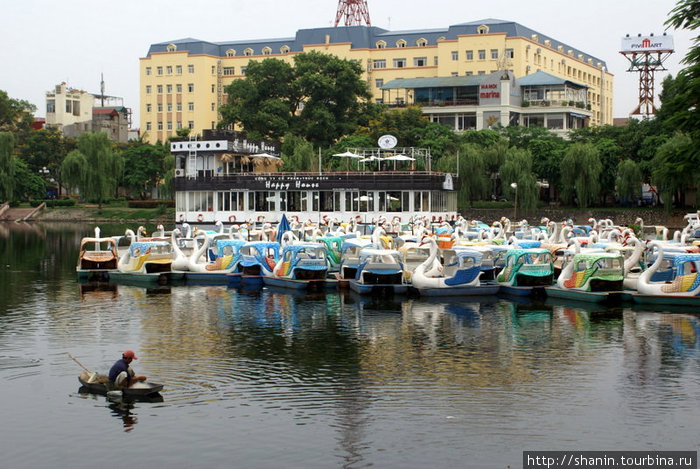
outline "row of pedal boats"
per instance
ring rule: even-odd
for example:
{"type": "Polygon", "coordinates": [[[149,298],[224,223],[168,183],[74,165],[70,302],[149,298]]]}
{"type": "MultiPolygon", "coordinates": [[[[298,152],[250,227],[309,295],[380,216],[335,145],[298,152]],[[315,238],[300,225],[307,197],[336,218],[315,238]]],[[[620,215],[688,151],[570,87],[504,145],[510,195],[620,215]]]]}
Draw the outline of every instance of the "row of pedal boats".
{"type": "Polygon", "coordinates": [[[459,230],[428,231],[420,226],[397,236],[387,234],[385,227],[377,225],[370,236],[361,236],[357,231],[320,233],[302,240],[292,230],[248,241],[249,233],[199,230],[184,232],[178,227],[168,234],[162,229],[148,237],[140,227],[138,236],[128,229],[123,238],[130,242],[122,248],[119,238],[100,236],[99,228],[95,228],[95,236],[83,238],[77,268],[78,277],[84,279],[98,276],[116,282],[145,284],[166,283],[220,284],[253,288],[265,285],[295,289],[349,289],[360,294],[419,294],[423,296],[481,296],[499,293],[514,296],[541,295],[590,302],[633,301],[638,303],[700,306],[700,243],[656,240],[645,242],[628,233],[611,241],[566,234],[556,242],[513,236],[499,240],[459,237],[459,230]]]}

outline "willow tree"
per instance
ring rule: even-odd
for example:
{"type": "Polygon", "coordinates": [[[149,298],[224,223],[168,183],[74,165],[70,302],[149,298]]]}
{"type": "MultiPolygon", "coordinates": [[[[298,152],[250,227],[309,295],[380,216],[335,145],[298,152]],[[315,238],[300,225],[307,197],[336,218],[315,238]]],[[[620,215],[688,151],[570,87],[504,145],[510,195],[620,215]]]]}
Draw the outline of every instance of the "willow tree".
{"type": "Polygon", "coordinates": [[[459,181],[458,204],[460,207],[473,206],[473,201],[482,199],[487,195],[489,188],[489,180],[487,176],[487,169],[482,148],[478,145],[471,143],[460,145],[459,151],[454,154],[448,154],[437,160],[436,165],[436,170],[447,172],[457,172],[459,175],[459,181]]]}
{"type": "Polygon", "coordinates": [[[577,205],[582,208],[588,207],[590,203],[594,201],[600,192],[600,178],[602,170],[602,165],[598,150],[592,143],[575,143],[570,146],[562,160],[560,168],[561,176],[561,192],[563,201],[570,204],[577,199],[577,205]]]}
{"type": "Polygon", "coordinates": [[[509,151],[510,147],[508,140],[502,137],[494,143],[484,148],[484,159],[491,179],[493,183],[492,190],[492,195],[496,196],[499,195],[497,185],[498,178],[500,169],[504,162],[509,151]]]}
{"type": "Polygon", "coordinates": [[[625,159],[618,164],[616,182],[616,192],[620,201],[628,202],[633,200],[634,197],[641,197],[642,193],[641,191],[642,177],[641,169],[639,167],[632,159],[625,159]]]}
{"type": "Polygon", "coordinates": [[[500,178],[504,188],[510,199],[514,200],[515,206],[527,212],[536,208],[538,199],[539,189],[535,175],[533,172],[533,159],[531,153],[527,150],[522,149],[510,148],[506,154],[504,162],[500,169],[500,178]],[[516,188],[512,187],[513,182],[517,185],[516,188]]]}
{"type": "Polygon", "coordinates": [[[7,132],[2,132],[0,135],[0,202],[8,201],[12,199],[13,191],[14,193],[15,180],[14,176],[15,172],[15,163],[13,158],[14,138],[12,134],[7,132]]]}
{"type": "Polygon", "coordinates": [[[101,210],[104,199],[115,192],[123,170],[123,161],[120,155],[113,151],[112,144],[105,133],[99,132],[83,133],[78,139],[78,148],[67,155],[61,166],[62,173],[66,182],[70,187],[79,188],[81,194],[85,199],[97,201],[99,210],[101,210]]]}
{"type": "MultiPolygon", "coordinates": [[[[655,184],[659,187],[659,191],[662,195],[666,210],[670,210],[673,198],[675,197],[678,205],[685,206],[685,193],[698,185],[700,178],[700,156],[690,136],[684,133],[678,132],[659,148],[651,163],[652,175],[655,184]]],[[[697,206],[700,195],[696,195],[695,205],[697,206]]]]}

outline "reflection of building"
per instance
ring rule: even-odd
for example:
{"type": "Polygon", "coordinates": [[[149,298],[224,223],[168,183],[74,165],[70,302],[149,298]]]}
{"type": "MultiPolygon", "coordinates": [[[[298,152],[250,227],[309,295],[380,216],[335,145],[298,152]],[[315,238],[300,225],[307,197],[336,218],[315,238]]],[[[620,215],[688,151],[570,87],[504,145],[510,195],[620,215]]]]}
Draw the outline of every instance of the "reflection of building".
{"type": "MultiPolygon", "coordinates": [[[[219,109],[226,99],[224,87],[236,79],[243,78],[249,61],[276,58],[291,63],[294,55],[302,52],[317,51],[360,62],[375,101],[395,105],[406,104],[406,97],[394,94],[388,102],[384,85],[399,79],[437,79],[481,77],[482,81],[502,70],[508,70],[512,76],[510,93],[523,86],[520,82],[531,74],[538,77],[531,86],[552,86],[564,83],[577,90],[571,97],[568,90],[557,90],[532,99],[531,106],[546,107],[545,100],[554,108],[541,113],[514,109],[517,114],[558,114],[566,121],[565,114],[579,114],[590,121],[591,125],[612,124],[613,75],[607,72],[605,61],[512,21],[489,19],[430,30],[390,31],[371,26],[330,27],[298,30],[294,37],[259,40],[243,40],[214,43],[190,38],[150,45],[147,57],[140,58],[140,129],[150,141],[163,140],[175,133],[178,128],[191,128],[195,134],[214,126],[220,118],[219,109]]],[[[559,129],[558,119],[535,116],[532,125],[549,125],[559,129]]],[[[510,110],[499,109],[492,115],[505,125],[510,122],[510,110]]],[[[479,90],[479,94],[495,92],[490,88],[479,90]]],[[[520,106],[520,99],[513,98],[512,105],[520,106]]]]}
{"type": "Polygon", "coordinates": [[[76,137],[82,133],[92,131],[105,132],[111,140],[121,142],[128,142],[128,130],[130,126],[131,110],[121,105],[122,98],[93,94],[88,92],[67,87],[65,81],[55,87],[55,91],[46,92],[46,125],[58,128],[66,137],[76,137]]]}

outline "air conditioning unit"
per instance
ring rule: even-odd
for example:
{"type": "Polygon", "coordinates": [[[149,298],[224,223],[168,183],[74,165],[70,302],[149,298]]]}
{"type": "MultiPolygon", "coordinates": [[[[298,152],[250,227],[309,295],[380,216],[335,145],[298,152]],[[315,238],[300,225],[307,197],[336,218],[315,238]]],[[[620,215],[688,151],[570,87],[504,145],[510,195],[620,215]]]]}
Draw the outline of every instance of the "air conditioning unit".
{"type": "Polygon", "coordinates": [[[183,169],[175,169],[175,177],[184,177],[185,173],[185,170],[183,169]]]}

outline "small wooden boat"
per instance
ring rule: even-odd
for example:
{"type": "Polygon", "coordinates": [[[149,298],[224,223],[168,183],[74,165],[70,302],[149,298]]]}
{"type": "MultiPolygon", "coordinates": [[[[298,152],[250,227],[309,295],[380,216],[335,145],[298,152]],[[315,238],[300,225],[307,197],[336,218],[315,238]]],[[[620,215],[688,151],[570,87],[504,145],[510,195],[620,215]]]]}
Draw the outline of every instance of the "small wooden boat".
{"type": "Polygon", "coordinates": [[[151,396],[158,393],[163,389],[164,385],[150,382],[138,382],[128,388],[112,388],[109,383],[108,376],[101,374],[90,374],[84,371],[77,378],[85,390],[90,393],[105,395],[109,392],[121,390],[123,396],[128,397],[140,397],[151,396]]]}

